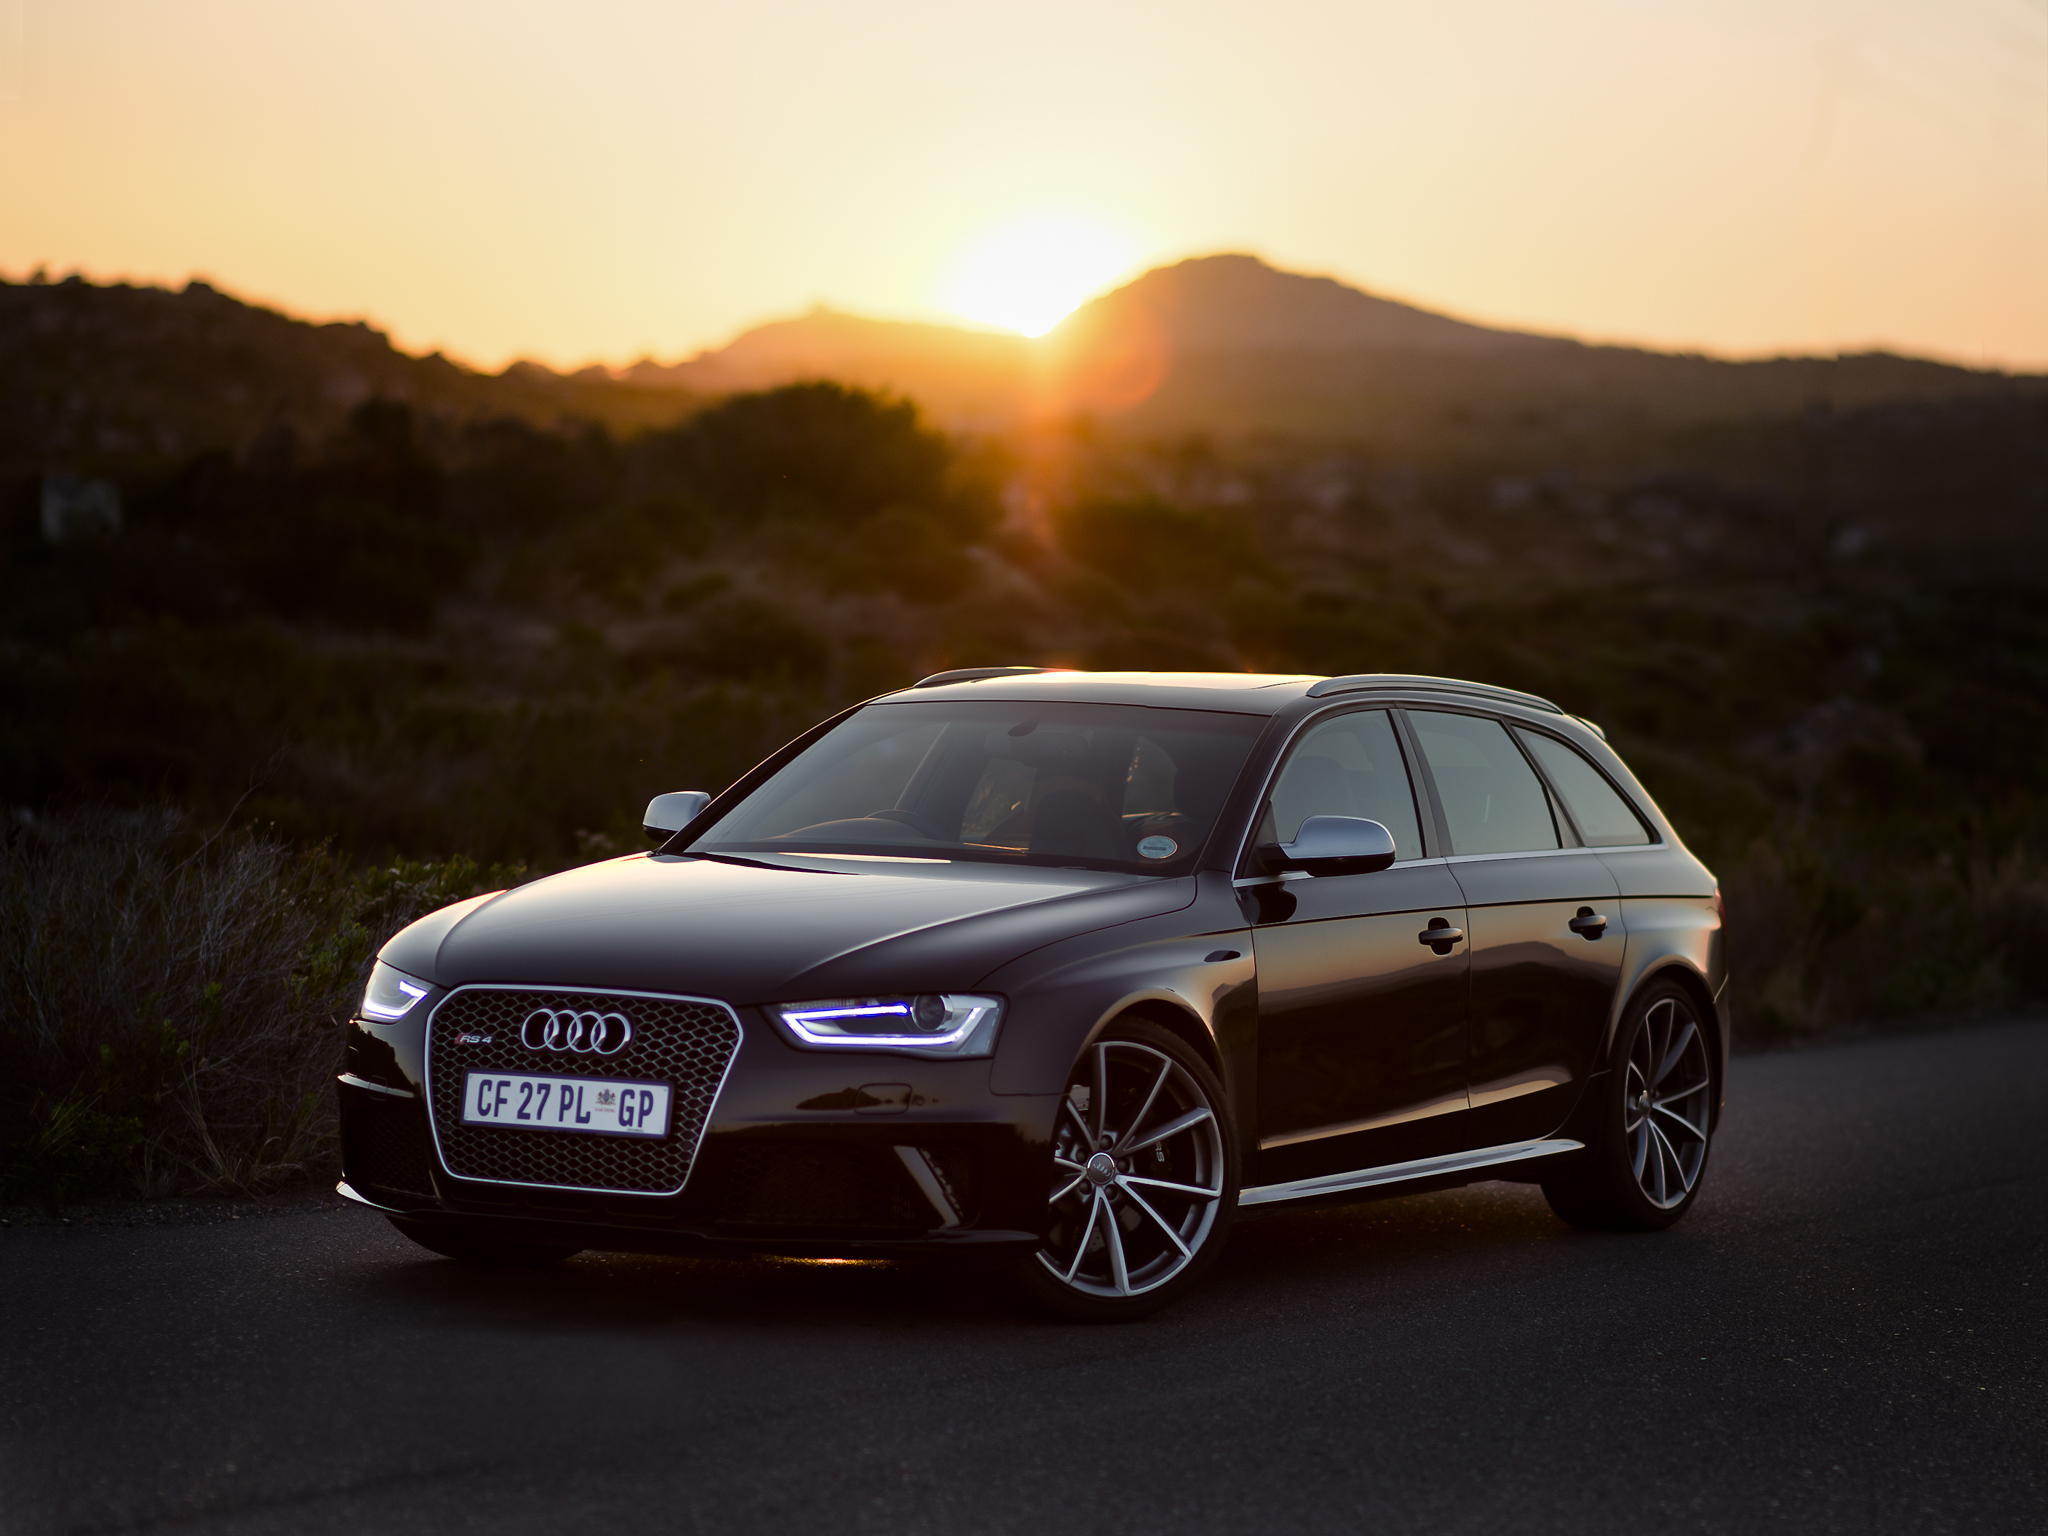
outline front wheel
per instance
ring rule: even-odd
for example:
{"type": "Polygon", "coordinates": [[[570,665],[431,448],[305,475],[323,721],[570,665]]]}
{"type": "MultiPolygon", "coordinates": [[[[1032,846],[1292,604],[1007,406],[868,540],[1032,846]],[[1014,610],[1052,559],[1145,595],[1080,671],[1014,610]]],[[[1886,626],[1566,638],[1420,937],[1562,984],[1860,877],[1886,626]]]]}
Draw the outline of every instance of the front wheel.
{"type": "Polygon", "coordinates": [[[1646,1231],[1667,1227],[1684,1214],[1698,1194],[1707,1161],[1716,1101],[1716,1059],[1690,993],[1672,983],[1653,984],[1637,999],[1624,1020],[1617,1054],[1598,1086],[1590,1145],[1541,1185],[1555,1214],[1575,1225],[1605,1230],[1646,1231]]]}
{"type": "Polygon", "coordinates": [[[1221,1084],[1209,1066],[1175,1034],[1146,1020],[1123,1020],[1090,1046],[1077,1063],[1060,1105],[1053,1143],[1046,1241],[1021,1267],[1020,1279],[1028,1300],[1057,1316],[1084,1321],[1123,1321],[1155,1311],[1192,1285],[1219,1254],[1239,1195],[1237,1153],[1221,1084]]]}

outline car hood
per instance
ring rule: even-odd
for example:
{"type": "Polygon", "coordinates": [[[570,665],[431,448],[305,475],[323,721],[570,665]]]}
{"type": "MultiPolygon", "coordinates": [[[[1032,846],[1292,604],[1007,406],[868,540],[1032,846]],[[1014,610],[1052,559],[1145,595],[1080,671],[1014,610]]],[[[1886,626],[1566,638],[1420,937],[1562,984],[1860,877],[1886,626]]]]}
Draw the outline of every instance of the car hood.
{"type": "Polygon", "coordinates": [[[569,871],[429,915],[396,936],[382,952],[388,964],[444,986],[489,982],[662,991],[750,1002],[967,988],[1016,955],[1081,932],[1176,910],[1194,899],[1193,880],[960,862],[779,855],[743,863],[684,856],[637,854],[569,871]]]}

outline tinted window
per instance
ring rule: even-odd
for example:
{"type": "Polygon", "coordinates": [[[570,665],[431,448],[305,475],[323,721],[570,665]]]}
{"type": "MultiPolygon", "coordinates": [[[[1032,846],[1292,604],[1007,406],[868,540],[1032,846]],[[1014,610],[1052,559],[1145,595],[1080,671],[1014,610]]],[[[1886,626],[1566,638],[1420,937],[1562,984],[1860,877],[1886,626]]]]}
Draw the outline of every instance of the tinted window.
{"type": "Polygon", "coordinates": [[[1516,731],[1556,788],[1587,846],[1620,846],[1650,842],[1650,835],[1642,821],[1600,770],[1569,745],[1542,734],[1516,731]]]}
{"type": "Polygon", "coordinates": [[[1553,849],[1561,846],[1546,793],[1534,771],[1499,721],[1465,715],[1411,710],[1410,715],[1447,819],[1453,854],[1481,854],[1553,849]]]}
{"type": "Polygon", "coordinates": [[[1382,823],[1393,834],[1399,859],[1421,856],[1419,826],[1411,782],[1387,711],[1377,710],[1343,715],[1314,726],[1295,747],[1274,786],[1264,841],[1292,842],[1302,821],[1312,815],[1338,815],[1369,818],[1382,823]]]}
{"type": "Polygon", "coordinates": [[[1122,868],[1149,873],[1179,872],[1190,866],[1264,722],[1257,716],[1098,704],[936,702],[871,704],[832,729],[762,783],[694,845],[692,851],[743,852],[813,851],[1122,868]]]}

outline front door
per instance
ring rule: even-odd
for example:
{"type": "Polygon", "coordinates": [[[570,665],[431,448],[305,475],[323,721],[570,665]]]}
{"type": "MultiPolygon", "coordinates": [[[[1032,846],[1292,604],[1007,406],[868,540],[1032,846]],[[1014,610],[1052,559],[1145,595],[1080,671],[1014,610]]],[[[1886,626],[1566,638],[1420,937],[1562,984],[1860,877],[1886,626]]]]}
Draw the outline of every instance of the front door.
{"type": "Polygon", "coordinates": [[[1467,953],[1463,896],[1441,861],[1421,862],[1426,850],[1412,782],[1388,711],[1368,708],[1335,716],[1311,728],[1293,748],[1277,779],[1256,841],[1289,842],[1307,815],[1365,816],[1385,824],[1395,837],[1398,862],[1381,872],[1340,876],[1291,876],[1247,886],[1244,893],[1259,974],[1259,1155],[1246,1184],[1272,1184],[1406,1161],[1456,1149],[1466,1097],[1467,953]],[[1460,937],[1424,942],[1428,932],[1459,933],[1460,937]]]}

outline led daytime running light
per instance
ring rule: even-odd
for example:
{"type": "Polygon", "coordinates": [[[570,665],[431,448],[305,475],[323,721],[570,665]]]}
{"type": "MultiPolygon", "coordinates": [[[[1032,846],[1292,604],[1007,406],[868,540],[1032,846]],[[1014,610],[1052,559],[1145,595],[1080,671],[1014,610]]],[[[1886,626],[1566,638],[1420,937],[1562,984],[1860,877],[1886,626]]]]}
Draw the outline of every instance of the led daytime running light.
{"type": "Polygon", "coordinates": [[[974,1044],[1001,1010],[999,999],[961,994],[896,1002],[803,1004],[774,1006],[771,1010],[802,1044],[830,1048],[919,1050],[945,1054],[974,1044]],[[941,1019],[953,1024],[947,1031],[920,1031],[910,1027],[893,1032],[875,1032],[842,1026],[859,1020],[915,1020],[921,1003],[936,1002],[942,1007],[941,1019]]]}
{"type": "Polygon", "coordinates": [[[381,961],[376,961],[361,1003],[360,1012],[366,1018],[387,1022],[403,1017],[420,1001],[428,995],[431,988],[406,976],[381,961]]]}

